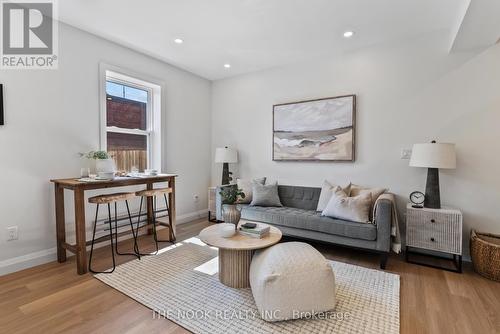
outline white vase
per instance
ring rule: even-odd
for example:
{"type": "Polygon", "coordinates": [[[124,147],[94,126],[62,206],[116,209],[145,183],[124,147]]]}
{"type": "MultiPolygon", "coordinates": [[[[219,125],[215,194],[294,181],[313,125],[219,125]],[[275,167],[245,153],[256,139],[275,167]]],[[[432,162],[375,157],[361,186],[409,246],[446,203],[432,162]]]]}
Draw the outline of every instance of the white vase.
{"type": "Polygon", "coordinates": [[[102,172],[115,172],[116,169],[115,164],[113,159],[97,159],[96,162],[96,171],[97,173],[102,172]]]}

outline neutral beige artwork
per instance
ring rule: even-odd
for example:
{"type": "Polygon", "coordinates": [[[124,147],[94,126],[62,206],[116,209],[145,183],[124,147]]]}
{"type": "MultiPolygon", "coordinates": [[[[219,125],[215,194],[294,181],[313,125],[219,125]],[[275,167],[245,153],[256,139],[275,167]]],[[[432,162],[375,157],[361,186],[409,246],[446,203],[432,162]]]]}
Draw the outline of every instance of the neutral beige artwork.
{"type": "Polygon", "coordinates": [[[355,95],[344,96],[292,103],[276,105],[273,108],[273,160],[308,160],[353,161],[354,155],[355,109],[356,110],[355,95]]]}

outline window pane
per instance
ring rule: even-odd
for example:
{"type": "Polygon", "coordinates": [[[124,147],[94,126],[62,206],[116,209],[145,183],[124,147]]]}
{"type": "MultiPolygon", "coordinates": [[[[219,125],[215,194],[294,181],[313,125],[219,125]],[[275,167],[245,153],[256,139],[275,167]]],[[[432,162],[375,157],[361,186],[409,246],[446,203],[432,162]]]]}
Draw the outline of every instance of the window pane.
{"type": "Polygon", "coordinates": [[[132,167],[136,167],[141,171],[147,170],[147,136],[145,135],[128,134],[109,132],[107,134],[107,151],[114,160],[118,171],[131,171],[132,167]]]}
{"type": "Polygon", "coordinates": [[[106,91],[107,95],[110,95],[118,97],[124,97],[124,89],[123,85],[118,84],[113,82],[107,81],[106,82],[106,91]]]}
{"type": "Polygon", "coordinates": [[[146,103],[131,100],[124,98],[107,95],[107,126],[114,126],[122,128],[147,130],[146,103]]]}
{"type": "Polygon", "coordinates": [[[106,81],[106,91],[107,95],[115,96],[116,97],[120,97],[139,102],[147,103],[148,97],[148,91],[146,90],[133,87],[111,81],[106,81]]]}
{"type": "Polygon", "coordinates": [[[140,102],[147,103],[147,99],[148,93],[147,91],[127,86],[124,86],[124,92],[125,96],[124,97],[128,99],[140,102]]]}

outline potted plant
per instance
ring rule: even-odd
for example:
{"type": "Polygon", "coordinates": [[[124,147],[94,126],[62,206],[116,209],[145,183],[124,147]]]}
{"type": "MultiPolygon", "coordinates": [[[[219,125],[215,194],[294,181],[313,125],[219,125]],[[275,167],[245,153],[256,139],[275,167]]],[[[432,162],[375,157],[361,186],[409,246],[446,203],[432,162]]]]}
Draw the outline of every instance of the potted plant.
{"type": "Polygon", "coordinates": [[[236,204],[239,199],[245,198],[245,195],[242,190],[235,187],[224,187],[220,192],[222,199],[222,211],[224,220],[226,223],[230,223],[235,225],[235,229],[241,217],[241,211],[236,204]]]}
{"type": "Polygon", "coordinates": [[[86,153],[80,153],[81,156],[91,160],[95,160],[95,164],[96,172],[97,174],[102,173],[108,173],[115,172],[115,165],[113,159],[110,158],[108,153],[105,151],[99,150],[101,151],[90,151],[86,153]]]}

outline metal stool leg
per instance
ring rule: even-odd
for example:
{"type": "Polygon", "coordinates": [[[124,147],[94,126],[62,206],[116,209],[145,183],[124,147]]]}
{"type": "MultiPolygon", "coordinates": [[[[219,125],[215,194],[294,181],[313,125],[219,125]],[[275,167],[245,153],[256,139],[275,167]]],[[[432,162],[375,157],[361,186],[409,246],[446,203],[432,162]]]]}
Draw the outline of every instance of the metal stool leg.
{"type": "Polygon", "coordinates": [[[156,196],[153,196],[153,216],[152,214],[153,235],[155,242],[156,250],[155,255],[157,254],[159,250],[159,246],[158,243],[159,241],[157,237],[156,222],[156,216],[157,200],[156,196]]]}
{"type": "Polygon", "coordinates": [[[138,216],[136,227],[136,235],[138,235],[140,222],[141,218],[142,208],[143,198],[145,198],[141,196],[140,206],[138,216]]]}
{"type": "Polygon", "coordinates": [[[174,243],[176,242],[176,238],[173,226],[172,220],[171,209],[169,204],[167,198],[166,194],[164,194],[165,203],[166,205],[169,223],[169,236],[172,243],[174,243]]]}
{"type": "Polygon", "coordinates": [[[94,271],[91,266],[93,254],[93,250],[95,239],[95,235],[98,216],[99,206],[99,204],[97,204],[95,220],[94,221],[93,232],[93,236],[92,240],[91,247],[89,262],[89,271],[93,273],[112,273],[115,269],[115,259],[113,249],[113,238],[112,234],[111,217],[111,213],[109,203],[108,206],[108,220],[110,232],[109,237],[110,235],[111,251],[112,256],[113,268],[109,271],[94,271]]]}
{"type": "MultiPolygon", "coordinates": [[[[134,230],[132,225],[132,231],[134,238],[134,253],[120,253],[118,250],[118,234],[117,227],[118,223],[117,214],[117,202],[114,202],[114,211],[115,225],[115,248],[116,254],[121,255],[132,255],[137,257],[140,258],[140,255],[136,253],[135,254],[136,244],[136,240],[134,230]]],[[[128,212],[129,214],[129,219],[131,219],[130,216],[130,212],[128,212]]],[[[128,204],[127,207],[128,209],[128,204]]]]}
{"type": "MultiPolygon", "coordinates": [[[[142,208],[144,200],[144,196],[141,196],[140,206],[139,210],[138,217],[136,225],[136,231],[135,233],[137,237],[139,232],[139,227],[141,219],[142,208]]],[[[139,255],[140,256],[147,256],[154,255],[158,252],[156,250],[156,253],[141,253],[139,252],[139,248],[137,245],[137,252],[139,255]]]]}
{"type": "Polygon", "coordinates": [[[91,263],[92,263],[93,251],[95,236],[97,220],[99,208],[99,204],[97,204],[96,211],[96,217],[94,221],[93,228],[93,235],[92,240],[90,253],[89,260],[89,271],[91,272],[95,272],[92,270],[91,263]]]}
{"type": "MultiPolygon", "coordinates": [[[[161,240],[156,238],[155,241],[158,242],[168,242],[175,243],[175,236],[174,234],[172,222],[172,218],[170,212],[171,212],[168,203],[167,198],[165,193],[164,196],[164,197],[167,210],[168,214],[169,224],[168,229],[169,227],[169,240],[161,240]]],[[[155,204],[154,213],[156,213],[156,195],[155,198],[154,202],[155,204]]]]}
{"type": "Polygon", "coordinates": [[[110,205],[108,202],[108,222],[110,233],[111,250],[112,254],[113,268],[110,272],[110,273],[114,271],[116,266],[115,263],[115,258],[113,250],[113,237],[112,226],[112,222],[110,205]]]}
{"type": "Polygon", "coordinates": [[[135,254],[140,260],[140,254],[138,245],[137,240],[137,235],[135,232],[133,225],[133,223],[127,199],[125,202],[129,219],[130,225],[134,240],[134,250],[135,254]]]}
{"type": "MultiPolygon", "coordinates": [[[[154,253],[148,254],[139,253],[139,250],[137,246],[136,252],[141,256],[154,255],[158,254],[159,248],[159,242],[175,242],[175,235],[173,231],[172,224],[171,210],[169,208],[167,199],[164,193],[165,202],[167,206],[168,215],[169,219],[169,236],[170,240],[161,240],[158,238],[157,223],[156,217],[157,211],[157,196],[152,196],[153,206],[152,219],[151,226],[153,233],[153,238],[155,242],[155,246],[156,250],[154,253]]],[[[138,236],[139,225],[141,220],[142,206],[143,201],[146,196],[141,196],[141,199],[138,219],[136,225],[136,236],[138,236]]]]}

